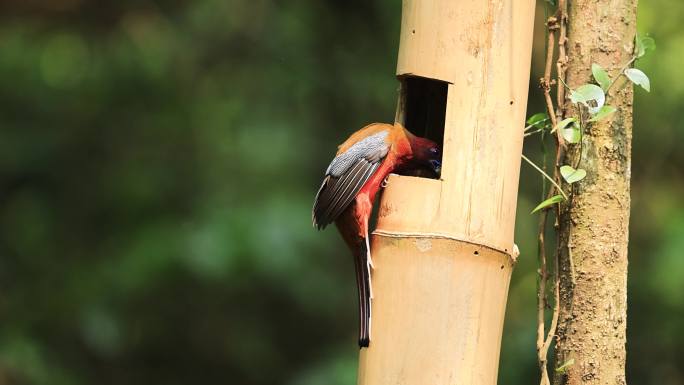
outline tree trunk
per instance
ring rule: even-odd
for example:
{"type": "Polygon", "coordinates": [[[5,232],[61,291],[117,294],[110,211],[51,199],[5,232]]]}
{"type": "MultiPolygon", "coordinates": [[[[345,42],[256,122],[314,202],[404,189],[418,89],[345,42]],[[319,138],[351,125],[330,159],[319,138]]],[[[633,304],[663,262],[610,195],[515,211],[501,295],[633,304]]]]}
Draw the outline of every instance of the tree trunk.
{"type": "MultiPolygon", "coordinates": [[[[617,112],[607,119],[588,125],[584,133],[582,146],[576,146],[568,151],[562,164],[579,165],[587,171],[587,178],[575,184],[571,202],[561,213],[559,246],[561,275],[561,303],[555,366],[564,368],[555,371],[555,384],[625,384],[628,228],[630,204],[630,179],[633,87],[622,77],[610,90],[606,103],[617,108],[617,112]]],[[[568,41],[567,84],[572,89],[587,83],[595,83],[591,73],[591,63],[597,63],[607,70],[611,77],[615,79],[623,66],[630,61],[634,48],[637,0],[573,0],[568,3],[568,41]]],[[[570,103],[566,100],[567,111],[573,111],[570,103]]]]}

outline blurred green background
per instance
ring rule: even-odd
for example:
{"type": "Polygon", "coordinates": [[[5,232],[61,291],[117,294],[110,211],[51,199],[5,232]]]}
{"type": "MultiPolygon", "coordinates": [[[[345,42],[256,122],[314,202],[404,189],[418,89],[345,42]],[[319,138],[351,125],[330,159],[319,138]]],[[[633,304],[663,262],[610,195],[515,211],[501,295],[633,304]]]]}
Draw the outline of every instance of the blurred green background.
{"type": "MultiPolygon", "coordinates": [[[[0,384],[356,384],[356,301],[352,260],[335,230],[313,231],[310,221],[312,199],[337,143],[368,122],[393,120],[397,85],[394,75],[400,20],[400,1],[239,0],[163,1],[12,0],[0,2],[0,384]]],[[[642,0],[639,5],[639,30],[653,35],[659,48],[637,64],[651,77],[652,93],[636,90],[632,180],[633,188],[629,286],[628,379],[631,384],[684,384],[684,153],[677,148],[684,138],[683,103],[684,3],[678,0],[642,0]]],[[[528,214],[539,199],[540,176],[523,164],[516,238],[522,253],[512,281],[501,357],[500,384],[537,384],[535,357],[535,216],[528,214]]],[[[543,48],[543,10],[539,4],[532,81],[540,77],[543,48]]],[[[541,96],[532,83],[529,114],[541,110],[541,96]]],[[[524,151],[538,160],[539,143],[531,140],[524,151]]]]}

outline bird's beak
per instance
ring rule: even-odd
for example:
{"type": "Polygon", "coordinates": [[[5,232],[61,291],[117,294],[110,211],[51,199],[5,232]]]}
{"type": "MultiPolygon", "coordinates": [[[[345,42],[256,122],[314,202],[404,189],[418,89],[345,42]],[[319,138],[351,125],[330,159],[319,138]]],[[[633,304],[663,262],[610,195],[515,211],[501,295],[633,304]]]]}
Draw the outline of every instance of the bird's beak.
{"type": "Polygon", "coordinates": [[[429,162],[432,169],[438,176],[441,174],[441,162],[437,160],[430,160],[429,162]]]}

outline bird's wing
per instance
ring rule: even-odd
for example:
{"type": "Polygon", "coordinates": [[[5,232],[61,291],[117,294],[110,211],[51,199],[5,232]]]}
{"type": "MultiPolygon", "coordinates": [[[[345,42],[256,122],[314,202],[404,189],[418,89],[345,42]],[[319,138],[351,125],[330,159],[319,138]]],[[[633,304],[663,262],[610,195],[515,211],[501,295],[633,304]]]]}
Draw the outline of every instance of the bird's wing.
{"type": "Polygon", "coordinates": [[[314,226],[320,230],[336,219],[352,201],[359,191],[377,169],[389,150],[390,146],[386,140],[388,131],[380,131],[359,141],[335,157],[328,168],[323,182],[316,196],[312,216],[314,226]]]}

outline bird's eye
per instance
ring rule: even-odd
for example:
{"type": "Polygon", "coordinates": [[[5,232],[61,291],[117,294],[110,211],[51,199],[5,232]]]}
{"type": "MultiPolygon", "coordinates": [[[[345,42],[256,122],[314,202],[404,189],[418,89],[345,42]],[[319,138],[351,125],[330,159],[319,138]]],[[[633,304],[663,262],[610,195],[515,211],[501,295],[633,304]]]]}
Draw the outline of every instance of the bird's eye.
{"type": "Polygon", "coordinates": [[[430,152],[434,154],[437,154],[438,153],[438,149],[434,147],[433,147],[429,149],[430,152]]]}

